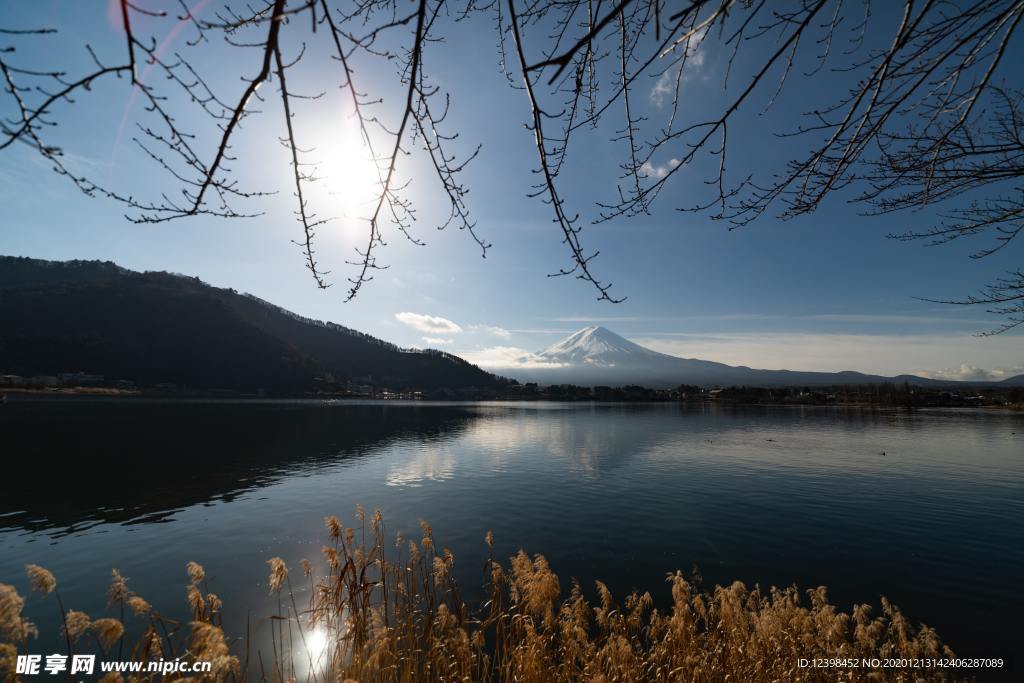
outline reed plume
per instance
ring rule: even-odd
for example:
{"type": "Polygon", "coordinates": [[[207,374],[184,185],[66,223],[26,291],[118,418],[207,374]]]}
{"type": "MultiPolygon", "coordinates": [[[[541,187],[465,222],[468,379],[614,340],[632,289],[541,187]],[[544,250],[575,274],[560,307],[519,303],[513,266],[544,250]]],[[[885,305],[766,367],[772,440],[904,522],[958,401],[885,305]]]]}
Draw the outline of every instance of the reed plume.
{"type": "Polygon", "coordinates": [[[130,598],[130,591],[127,584],[127,580],[116,568],[111,570],[111,582],[108,589],[107,598],[109,605],[122,604],[130,598]]]}
{"type": "Polygon", "coordinates": [[[141,596],[133,595],[128,598],[127,603],[135,616],[143,616],[149,614],[152,609],[151,605],[145,600],[141,596]]]}
{"type": "Polygon", "coordinates": [[[284,560],[279,557],[275,557],[267,562],[271,568],[269,579],[270,591],[276,593],[280,591],[288,577],[288,571],[284,560]]]}
{"type": "Polygon", "coordinates": [[[16,678],[17,650],[13,645],[6,643],[0,643],[0,681],[14,681],[16,678]]]}
{"type": "Polygon", "coordinates": [[[23,617],[24,598],[19,595],[13,586],[6,584],[0,584],[0,632],[6,641],[12,644],[25,641],[30,637],[38,636],[38,631],[34,625],[23,617]]]}
{"type": "Polygon", "coordinates": [[[66,614],[64,632],[67,637],[74,643],[91,628],[92,622],[88,614],[80,611],[70,610],[66,614]]]}
{"type": "Polygon", "coordinates": [[[216,626],[205,622],[197,621],[191,623],[192,632],[191,647],[196,661],[207,661],[212,663],[210,676],[215,680],[225,680],[230,676],[239,672],[239,659],[231,654],[222,630],[216,626]]]}
{"type": "Polygon", "coordinates": [[[331,538],[337,541],[341,535],[343,527],[338,517],[332,515],[324,518],[325,525],[331,538]]]}
{"type": "Polygon", "coordinates": [[[206,608],[206,603],[200,590],[193,584],[189,584],[186,588],[186,599],[193,612],[194,618],[198,619],[206,608]]]}
{"type": "Polygon", "coordinates": [[[92,622],[90,628],[97,638],[104,649],[109,650],[124,634],[124,626],[120,620],[113,618],[101,618],[92,622]]]}
{"type": "Polygon", "coordinates": [[[204,581],[205,577],[205,570],[201,565],[193,561],[189,561],[186,566],[186,570],[189,576],[190,580],[193,584],[198,584],[204,581]]]}
{"type": "Polygon", "coordinates": [[[25,568],[33,590],[37,591],[45,595],[51,594],[56,587],[56,580],[53,574],[49,570],[34,564],[28,564],[25,568]]]}

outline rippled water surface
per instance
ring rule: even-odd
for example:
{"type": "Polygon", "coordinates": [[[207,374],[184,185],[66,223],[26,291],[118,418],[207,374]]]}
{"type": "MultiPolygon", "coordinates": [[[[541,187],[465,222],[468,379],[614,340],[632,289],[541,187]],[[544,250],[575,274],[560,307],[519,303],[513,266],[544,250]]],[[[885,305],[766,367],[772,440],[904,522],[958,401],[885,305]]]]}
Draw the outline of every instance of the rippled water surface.
{"type": "MultiPolygon", "coordinates": [[[[55,571],[67,606],[101,615],[110,567],[120,568],[136,590],[167,614],[183,614],[186,560],[199,560],[225,603],[229,626],[244,628],[246,609],[267,610],[265,560],[278,554],[291,562],[320,554],[323,515],[337,514],[350,523],[356,502],[382,509],[390,530],[413,532],[420,517],[430,520],[439,543],[452,548],[467,592],[479,583],[486,530],[495,532],[497,553],[508,556],[520,548],[545,553],[567,588],[570,577],[605,580],[617,593],[637,586],[666,599],[665,572],[698,567],[707,585],[738,580],[768,584],[828,585],[831,598],[843,609],[887,595],[913,619],[935,627],[959,654],[1012,658],[1024,640],[1024,415],[1000,411],[883,411],[810,408],[584,404],[406,404],[57,402],[0,405],[0,439],[5,469],[0,496],[0,581],[15,583],[25,593],[24,563],[37,562],[55,571]]],[[[50,606],[34,602],[32,617],[47,628],[50,606]]]]}

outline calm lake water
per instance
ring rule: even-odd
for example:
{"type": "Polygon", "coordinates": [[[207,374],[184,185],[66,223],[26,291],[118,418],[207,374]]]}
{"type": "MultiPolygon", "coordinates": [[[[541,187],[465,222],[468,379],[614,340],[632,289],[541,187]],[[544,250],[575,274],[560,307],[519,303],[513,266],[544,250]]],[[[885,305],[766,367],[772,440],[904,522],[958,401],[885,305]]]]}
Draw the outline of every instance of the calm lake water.
{"type": "MultiPolygon", "coordinates": [[[[667,600],[666,571],[698,567],[706,584],[732,582],[829,587],[830,598],[843,609],[887,595],[912,619],[933,625],[958,654],[1007,658],[1015,669],[980,677],[1015,679],[1021,672],[1018,652],[1024,639],[1024,415],[998,411],[876,411],[859,409],[596,404],[170,403],[69,401],[0,406],[0,444],[5,459],[0,496],[0,579],[28,592],[22,565],[33,561],[55,571],[66,606],[100,616],[111,567],[120,568],[133,588],[165,614],[184,616],[185,562],[195,559],[205,566],[212,590],[225,599],[228,631],[243,636],[247,610],[269,615],[265,560],[278,554],[294,566],[304,556],[317,561],[325,536],[321,518],[332,513],[351,523],[356,502],[382,509],[389,528],[415,534],[419,517],[431,522],[438,544],[452,548],[467,592],[480,583],[485,531],[494,531],[498,556],[510,556],[520,548],[545,554],[567,590],[571,576],[589,585],[600,577],[619,595],[636,586],[667,600]]],[[[52,603],[30,598],[28,614],[46,629],[38,651],[59,648],[52,603]]]]}

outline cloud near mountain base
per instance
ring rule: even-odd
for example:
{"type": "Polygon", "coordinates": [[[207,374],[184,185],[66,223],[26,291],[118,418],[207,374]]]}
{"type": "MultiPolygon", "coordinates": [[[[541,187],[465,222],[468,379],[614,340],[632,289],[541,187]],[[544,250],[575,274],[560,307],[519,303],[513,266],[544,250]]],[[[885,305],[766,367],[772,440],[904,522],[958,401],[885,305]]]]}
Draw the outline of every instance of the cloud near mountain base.
{"type": "Polygon", "coordinates": [[[464,359],[482,368],[491,370],[500,369],[510,370],[515,369],[554,369],[566,367],[564,364],[546,361],[534,353],[521,348],[510,346],[496,346],[473,351],[465,351],[458,353],[464,359]]]}
{"type": "Polygon", "coordinates": [[[991,369],[987,369],[967,364],[963,364],[956,368],[949,368],[921,373],[925,376],[934,379],[962,381],[1001,381],[1013,377],[1024,374],[1024,365],[1013,367],[999,367],[991,369]]]}

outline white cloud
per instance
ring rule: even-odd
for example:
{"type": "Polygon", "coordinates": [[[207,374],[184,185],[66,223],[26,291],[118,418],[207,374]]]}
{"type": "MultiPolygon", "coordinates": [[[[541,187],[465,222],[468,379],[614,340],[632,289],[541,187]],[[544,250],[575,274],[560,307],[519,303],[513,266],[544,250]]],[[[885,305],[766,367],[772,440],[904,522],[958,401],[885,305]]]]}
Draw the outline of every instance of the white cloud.
{"type": "Polygon", "coordinates": [[[674,69],[670,69],[661,74],[652,89],[649,95],[650,100],[656,107],[661,107],[674,89],[672,83],[679,72],[674,69]]]}
{"type": "Polygon", "coordinates": [[[563,367],[563,364],[543,360],[533,353],[521,348],[509,346],[496,346],[473,351],[465,351],[458,353],[462,358],[483,368],[496,369],[550,369],[563,367]]]}
{"type": "Polygon", "coordinates": [[[639,173],[641,177],[655,178],[660,179],[665,177],[682,162],[678,159],[672,158],[665,164],[659,166],[648,161],[643,163],[639,169],[639,173]]]}
{"type": "Polygon", "coordinates": [[[503,327],[494,326],[481,324],[479,325],[470,325],[469,329],[476,331],[484,332],[492,335],[507,339],[511,336],[511,332],[503,327]]]}
{"type": "Polygon", "coordinates": [[[447,345],[453,343],[454,339],[448,338],[432,337],[426,336],[422,338],[425,343],[432,345],[447,345]]]}
{"type": "Polygon", "coordinates": [[[649,94],[649,98],[652,104],[659,108],[674,98],[677,85],[677,82],[685,82],[693,78],[703,67],[705,60],[705,52],[701,47],[707,32],[707,27],[695,32],[685,44],[685,56],[679,63],[668,68],[660,75],[649,94]]]}
{"type": "Polygon", "coordinates": [[[1024,373],[1024,364],[1013,367],[999,367],[991,369],[987,369],[967,364],[962,364],[958,367],[941,369],[937,371],[927,371],[920,374],[936,379],[941,379],[967,381],[1001,381],[1024,373]]]}
{"type": "Polygon", "coordinates": [[[421,332],[436,334],[452,334],[462,332],[462,328],[454,322],[442,317],[409,312],[401,312],[395,314],[395,318],[399,321],[421,332]]]}

